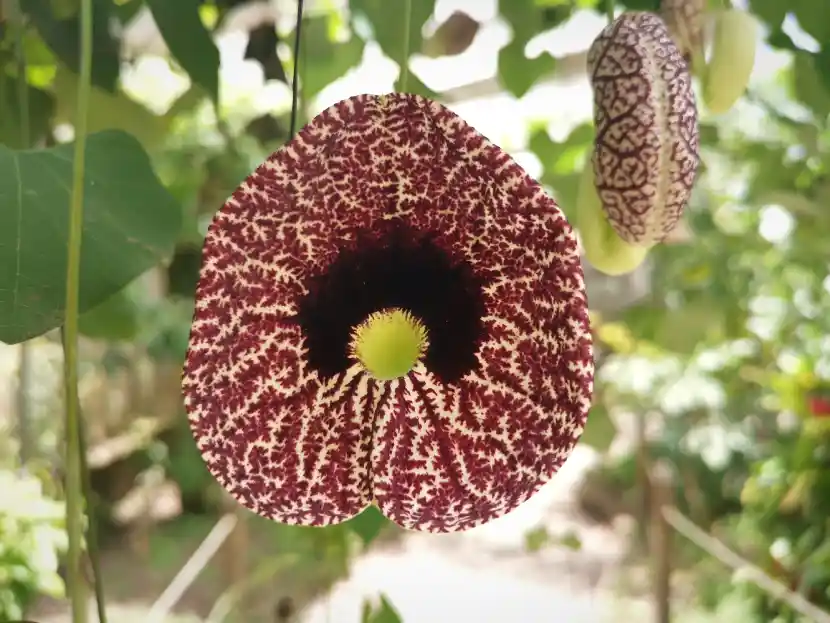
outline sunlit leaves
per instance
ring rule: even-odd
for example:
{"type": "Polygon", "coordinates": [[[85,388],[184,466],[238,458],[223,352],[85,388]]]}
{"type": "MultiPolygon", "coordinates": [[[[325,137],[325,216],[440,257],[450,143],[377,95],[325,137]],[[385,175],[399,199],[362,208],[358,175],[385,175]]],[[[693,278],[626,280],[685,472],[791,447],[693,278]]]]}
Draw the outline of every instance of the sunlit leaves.
{"type": "Polygon", "coordinates": [[[500,0],[499,7],[501,15],[509,24],[513,32],[512,40],[499,51],[498,64],[498,73],[501,84],[515,97],[522,97],[542,76],[552,73],[555,68],[555,60],[547,51],[533,59],[527,58],[525,51],[527,44],[539,31],[539,24],[542,18],[542,12],[533,0],[500,0]]]}
{"type": "MultiPolygon", "coordinates": [[[[423,41],[422,33],[425,22],[432,16],[436,0],[411,0],[411,11],[409,23],[409,50],[404,50],[404,34],[406,22],[401,3],[384,0],[350,0],[350,8],[355,15],[365,18],[372,25],[374,38],[385,54],[400,66],[409,62],[408,55],[421,49],[423,41]]],[[[430,94],[429,90],[414,76],[410,73],[407,91],[426,95],[430,94]]],[[[401,91],[400,76],[395,88],[401,91]]]]}
{"type": "Polygon", "coordinates": [[[824,84],[818,68],[819,59],[817,55],[805,51],[801,51],[794,54],[792,74],[792,85],[795,97],[800,101],[816,115],[817,119],[824,120],[830,113],[830,90],[824,84]]]}
{"type": "MultiPolygon", "coordinates": [[[[303,35],[305,42],[301,57],[302,70],[301,74],[303,94],[307,99],[317,95],[329,84],[342,77],[351,69],[359,64],[363,56],[365,42],[350,32],[346,41],[337,38],[340,33],[332,32],[329,16],[315,16],[306,19],[303,25],[303,35]]],[[[292,32],[290,39],[295,36],[292,32]]]]}
{"type": "Polygon", "coordinates": [[[385,596],[381,595],[378,603],[374,604],[369,601],[364,602],[361,617],[361,623],[402,623],[401,617],[385,596]]]}
{"type": "Polygon", "coordinates": [[[215,102],[219,100],[219,52],[210,34],[202,22],[199,11],[200,0],[146,0],[155,21],[172,55],[196,84],[202,87],[215,102]]]}
{"type": "Polygon", "coordinates": [[[586,155],[587,150],[594,136],[593,125],[583,124],[573,129],[564,141],[558,142],[551,139],[545,128],[538,128],[530,135],[529,148],[541,162],[544,172],[541,179],[542,183],[550,186],[560,207],[569,219],[573,218],[577,199],[580,166],[586,155]]]}
{"type": "MultiPolygon", "coordinates": [[[[142,105],[117,90],[113,93],[93,87],[90,94],[88,110],[88,132],[93,133],[104,130],[121,130],[130,134],[140,142],[144,148],[149,150],[159,146],[163,142],[170,124],[166,118],[154,114],[142,105]]],[[[52,84],[57,102],[55,122],[63,123],[72,123],[75,118],[77,104],[78,76],[62,67],[58,67],[52,84]]]]}
{"type": "MultiPolygon", "coordinates": [[[[53,12],[51,0],[28,0],[21,5],[48,48],[73,71],[78,72],[80,53],[80,32],[79,19],[77,13],[65,19],[56,18],[53,12]]],[[[112,3],[108,0],[93,0],[93,39],[92,84],[111,92],[115,89],[119,75],[120,64],[118,44],[110,32],[110,24],[112,3]]]]}

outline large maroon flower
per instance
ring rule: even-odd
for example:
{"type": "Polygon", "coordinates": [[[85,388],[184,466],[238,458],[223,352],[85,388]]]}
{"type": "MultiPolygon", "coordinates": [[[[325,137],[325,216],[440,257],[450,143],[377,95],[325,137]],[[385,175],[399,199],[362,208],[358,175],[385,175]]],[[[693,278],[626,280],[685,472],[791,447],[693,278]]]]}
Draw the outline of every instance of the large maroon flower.
{"type": "Polygon", "coordinates": [[[212,474],[245,508],[283,523],[322,526],[348,520],[374,501],[385,515],[405,528],[435,532],[463,531],[509,512],[534,494],[562,466],[583,430],[592,392],[593,372],[592,347],[582,270],[572,229],[553,200],[510,157],[441,105],[410,94],[350,97],[324,111],[245,180],[215,217],[207,235],[183,385],[185,402],[197,444],[212,474]],[[372,314],[400,309],[426,331],[425,350],[409,372],[391,380],[380,380],[354,357],[354,332],[372,314]]]}

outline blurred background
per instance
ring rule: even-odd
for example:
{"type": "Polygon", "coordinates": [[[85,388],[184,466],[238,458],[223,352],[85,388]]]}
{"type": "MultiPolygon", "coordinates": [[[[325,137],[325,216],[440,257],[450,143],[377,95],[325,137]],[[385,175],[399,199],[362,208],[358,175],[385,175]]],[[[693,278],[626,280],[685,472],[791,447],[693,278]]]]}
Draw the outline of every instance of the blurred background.
{"type": "MultiPolygon", "coordinates": [[[[97,0],[89,131],[123,130],[136,140],[105,134],[89,138],[88,220],[85,233],[80,395],[92,494],[87,507],[96,520],[104,589],[110,621],[374,623],[612,621],[793,623],[829,620],[802,602],[830,609],[830,130],[830,4],[824,0],[754,0],[734,5],[753,12],[763,27],[749,92],[731,112],[715,118],[701,111],[703,170],[680,233],[653,251],[646,265],[626,277],[606,277],[585,264],[597,346],[597,393],[583,440],[558,476],[527,504],[498,521],[462,534],[431,536],[403,532],[371,509],[347,524],[325,529],[288,527],[260,519],[227,500],[204,468],[183,413],[179,388],[203,237],[212,216],[245,177],[288,138],[296,4],[288,0],[97,0]],[[135,164],[108,169],[109,153],[135,164]]],[[[78,78],[78,0],[0,0],[0,343],[0,382],[0,621],[24,619],[58,623],[70,620],[64,594],[63,413],[60,323],[69,173],[59,145],[72,140],[78,78]],[[25,200],[35,218],[23,225],[12,216],[25,200]],[[18,286],[29,298],[17,305],[18,286]]],[[[577,182],[593,139],[591,91],[585,69],[586,49],[608,21],[596,0],[413,0],[409,90],[440,100],[505,150],[545,185],[572,219],[577,182]]],[[[403,0],[306,0],[300,57],[301,123],[348,95],[393,92],[403,57],[403,0]]],[[[618,1],[616,9],[657,10],[657,0],[618,1]]]]}

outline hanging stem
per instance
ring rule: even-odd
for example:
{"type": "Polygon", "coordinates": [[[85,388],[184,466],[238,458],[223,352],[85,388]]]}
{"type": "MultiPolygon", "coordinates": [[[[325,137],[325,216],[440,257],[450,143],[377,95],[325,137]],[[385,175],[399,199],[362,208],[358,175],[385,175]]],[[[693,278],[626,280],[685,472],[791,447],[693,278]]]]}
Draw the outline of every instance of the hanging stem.
{"type": "Polygon", "coordinates": [[[615,18],[615,13],[614,0],[606,0],[605,2],[606,8],[606,12],[609,23],[613,22],[615,18]]]}
{"type": "Polygon", "coordinates": [[[303,0],[298,0],[297,4],[297,8],[293,57],[294,62],[292,80],[292,103],[290,120],[289,139],[293,137],[296,131],[297,120],[299,104],[299,76],[300,54],[302,35],[303,5],[303,0]]]}
{"type": "Polygon", "coordinates": [[[81,43],[80,76],[75,123],[75,140],[73,164],[73,183],[69,219],[66,288],[66,300],[64,345],[64,374],[66,421],[66,493],[67,497],[66,518],[68,537],[68,558],[67,583],[72,605],[72,623],[87,623],[87,606],[82,565],[83,509],[83,487],[79,416],[78,377],[78,333],[80,265],[82,236],[87,115],[91,84],[92,44],[92,0],[80,0],[80,39],[81,43]]]}
{"type": "Polygon", "coordinates": [[[403,55],[400,67],[400,88],[401,92],[406,92],[409,76],[410,37],[411,31],[412,0],[405,0],[404,7],[404,22],[403,45],[403,55]]]}

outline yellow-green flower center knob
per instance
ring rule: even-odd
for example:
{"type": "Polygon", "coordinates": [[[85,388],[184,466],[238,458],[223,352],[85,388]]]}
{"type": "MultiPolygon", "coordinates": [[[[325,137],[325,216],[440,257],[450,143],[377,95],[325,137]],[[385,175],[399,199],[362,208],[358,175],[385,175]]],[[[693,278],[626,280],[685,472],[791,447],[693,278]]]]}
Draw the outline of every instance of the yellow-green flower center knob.
{"type": "Polygon", "coordinates": [[[369,374],[378,380],[385,381],[401,377],[409,373],[425,354],[428,347],[427,331],[423,323],[410,313],[398,308],[389,308],[371,314],[352,331],[351,354],[369,374]]]}

